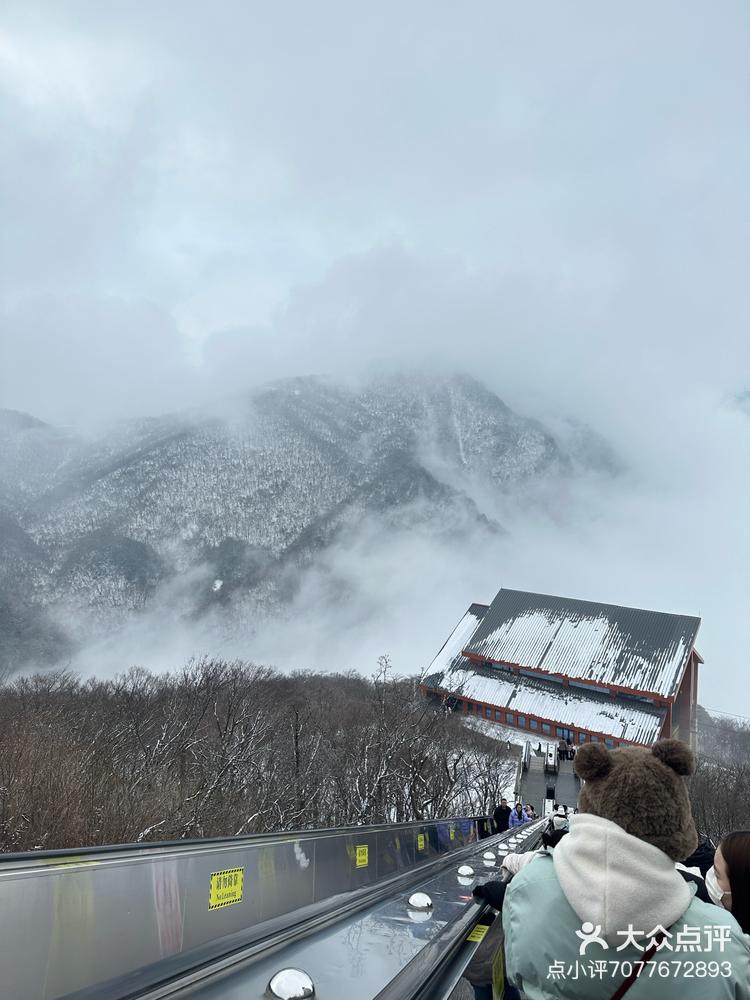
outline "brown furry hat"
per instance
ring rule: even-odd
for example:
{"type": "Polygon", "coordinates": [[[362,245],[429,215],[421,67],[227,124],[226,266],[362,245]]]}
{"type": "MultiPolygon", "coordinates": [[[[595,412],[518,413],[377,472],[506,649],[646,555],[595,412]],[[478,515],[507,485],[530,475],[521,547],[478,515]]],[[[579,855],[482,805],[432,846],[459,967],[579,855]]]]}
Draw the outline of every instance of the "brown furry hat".
{"type": "Polygon", "coordinates": [[[682,861],[694,851],[698,840],[691,812],[686,783],[682,778],[694,772],[694,755],[685,744],[675,739],[664,739],[654,744],[652,748],[628,747],[610,751],[601,743],[584,744],[577,752],[574,767],[579,776],[585,780],[578,799],[579,811],[593,814],[614,822],[628,833],[659,848],[674,861],[682,861]]]}

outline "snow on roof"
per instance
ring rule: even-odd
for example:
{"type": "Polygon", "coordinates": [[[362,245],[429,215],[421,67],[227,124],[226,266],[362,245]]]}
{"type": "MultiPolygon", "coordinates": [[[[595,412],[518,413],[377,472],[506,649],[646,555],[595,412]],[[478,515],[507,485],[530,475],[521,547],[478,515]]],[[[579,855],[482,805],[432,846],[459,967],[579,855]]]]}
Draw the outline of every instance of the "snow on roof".
{"type": "MultiPolygon", "coordinates": [[[[464,659],[447,671],[427,676],[423,683],[430,688],[500,708],[507,708],[517,713],[540,717],[570,728],[581,729],[641,744],[651,744],[659,737],[667,709],[626,702],[623,698],[612,698],[606,695],[589,694],[580,688],[575,689],[542,679],[523,677],[491,668],[475,669],[464,659]]],[[[527,738],[541,738],[542,734],[529,731],[527,738]]]]}
{"type": "Polygon", "coordinates": [[[449,669],[462,658],[461,653],[467,642],[474,632],[488,609],[488,606],[474,603],[469,608],[455,627],[448,638],[432,661],[428,669],[427,673],[443,672],[449,669]]]}
{"type": "Polygon", "coordinates": [[[610,605],[553,596],[501,589],[464,647],[466,653],[501,662],[516,664],[605,686],[614,685],[670,698],[676,695],[686,662],[694,645],[700,622],[699,618],[610,605]]]}

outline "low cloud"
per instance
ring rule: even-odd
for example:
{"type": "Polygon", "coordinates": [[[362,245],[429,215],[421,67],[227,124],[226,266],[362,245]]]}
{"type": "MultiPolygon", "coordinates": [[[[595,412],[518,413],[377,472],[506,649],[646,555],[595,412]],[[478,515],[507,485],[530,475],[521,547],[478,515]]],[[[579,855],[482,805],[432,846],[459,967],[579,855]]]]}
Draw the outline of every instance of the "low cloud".
{"type": "Polygon", "coordinates": [[[504,535],[480,529],[440,532],[438,522],[403,531],[366,518],[296,577],[297,593],[291,606],[279,616],[251,615],[248,628],[228,632],[218,612],[196,623],[179,620],[163,591],[153,608],[116,635],[85,649],[73,665],[94,674],[116,672],[133,663],[171,670],[191,655],[202,653],[247,658],[283,669],[355,670],[368,673],[381,653],[389,653],[399,673],[417,674],[425,668],[471,602],[489,603],[501,586],[698,616],[704,619],[697,646],[706,659],[701,699],[708,707],[732,712],[745,703],[744,652],[750,639],[744,566],[750,550],[747,522],[739,516],[747,493],[747,467],[741,460],[749,446],[750,422],[740,414],[716,410],[689,455],[674,453],[665,459],[664,475],[655,478],[649,466],[657,450],[642,467],[631,466],[618,476],[587,474],[538,482],[531,494],[475,495],[481,510],[508,529],[504,535]],[[690,476],[691,464],[702,471],[690,476]]]}
{"type": "Polygon", "coordinates": [[[700,700],[709,707],[730,712],[745,704],[744,652],[750,639],[750,626],[746,613],[748,590],[745,569],[750,551],[750,529],[741,514],[749,488],[746,457],[750,445],[750,426],[721,413],[714,416],[714,438],[704,434],[703,447],[684,462],[667,488],[633,468],[618,478],[582,477],[575,482],[549,483],[546,503],[532,507],[507,499],[496,511],[509,533],[491,538],[479,532],[457,541],[364,531],[353,545],[335,549],[306,581],[289,621],[268,626],[246,644],[258,657],[286,667],[361,668],[383,652],[390,653],[398,670],[414,674],[425,668],[471,602],[489,603],[501,586],[702,617],[698,647],[706,659],[700,700]],[[679,479],[691,461],[704,463],[704,478],[679,479]],[[330,599],[331,579],[337,580],[342,598],[330,599]],[[733,461],[709,461],[709,454],[733,455],[733,461]]]}
{"type": "Polygon", "coordinates": [[[126,417],[158,415],[186,405],[196,396],[200,381],[189,359],[184,341],[168,315],[155,304],[129,301],[113,297],[78,297],[49,294],[36,300],[21,302],[4,314],[5,328],[14,332],[4,345],[0,395],[4,406],[25,410],[29,401],[23,387],[34,379],[33,415],[53,423],[72,424],[89,430],[126,417]]]}

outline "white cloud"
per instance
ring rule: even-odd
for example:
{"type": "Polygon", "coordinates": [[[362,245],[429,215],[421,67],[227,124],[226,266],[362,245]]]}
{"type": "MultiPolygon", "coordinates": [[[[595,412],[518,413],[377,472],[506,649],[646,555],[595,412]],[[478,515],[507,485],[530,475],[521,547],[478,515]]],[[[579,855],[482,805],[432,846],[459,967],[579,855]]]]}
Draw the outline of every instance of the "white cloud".
{"type": "Polygon", "coordinates": [[[3,364],[0,373],[0,397],[5,407],[25,409],[23,382],[33,374],[37,398],[33,413],[42,419],[94,427],[135,414],[158,415],[181,406],[195,394],[199,383],[186,351],[186,345],[169,316],[154,303],[130,301],[113,296],[81,296],[51,294],[20,301],[2,315],[3,328],[14,331],[3,350],[3,364]]]}
{"type": "MultiPolygon", "coordinates": [[[[52,419],[92,421],[186,405],[290,373],[332,372],[343,377],[371,364],[460,367],[480,376],[525,414],[569,413],[592,422],[612,440],[633,470],[623,495],[598,495],[573,505],[583,520],[560,529],[531,520],[516,524],[517,547],[503,552],[501,582],[704,613],[706,642],[727,665],[721,678],[739,678],[746,590],[747,427],[719,410],[722,398],[750,384],[750,188],[750,134],[745,126],[750,20],[742,0],[633,2],[622,9],[587,0],[574,6],[480,4],[461,12],[422,0],[406,7],[389,1],[365,9],[330,0],[308,6],[222,0],[206,15],[205,3],[115,5],[85,0],[5,4],[0,74],[7,123],[0,171],[2,197],[0,402],[52,419]]],[[[492,574],[463,563],[466,583],[429,596],[419,642],[442,636],[450,607],[492,593],[492,574]]],[[[399,634],[409,641],[408,614],[399,634]]],[[[403,659],[422,659],[423,646],[403,659]]]]}
{"type": "Polygon", "coordinates": [[[67,30],[58,25],[53,31],[41,18],[34,18],[32,23],[21,28],[13,27],[0,31],[0,89],[23,105],[27,113],[43,117],[40,126],[54,126],[52,118],[64,118],[75,127],[77,118],[89,125],[103,129],[118,125],[123,116],[130,113],[134,100],[153,82],[146,60],[137,47],[113,36],[95,38],[80,30],[67,30]]]}

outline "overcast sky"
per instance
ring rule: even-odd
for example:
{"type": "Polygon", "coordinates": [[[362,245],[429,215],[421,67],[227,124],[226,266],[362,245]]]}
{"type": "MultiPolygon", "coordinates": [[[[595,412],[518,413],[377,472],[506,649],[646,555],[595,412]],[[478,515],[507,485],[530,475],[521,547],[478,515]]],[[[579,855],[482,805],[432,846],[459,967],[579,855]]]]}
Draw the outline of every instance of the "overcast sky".
{"type": "Polygon", "coordinates": [[[539,558],[564,567],[546,588],[541,573],[536,589],[564,588],[595,600],[644,593],[641,603],[713,616],[710,638],[730,693],[707,698],[736,706],[748,642],[747,418],[724,408],[725,400],[750,385],[750,8],[744,0],[500,3],[270,3],[189,0],[4,1],[0,34],[0,90],[3,102],[0,403],[47,419],[95,426],[110,417],[156,413],[280,376],[308,372],[348,373],[372,361],[457,366],[483,376],[510,403],[526,413],[567,412],[597,424],[631,463],[634,488],[600,530],[601,594],[593,593],[596,573],[579,570],[576,543],[551,540],[539,558]]]}

